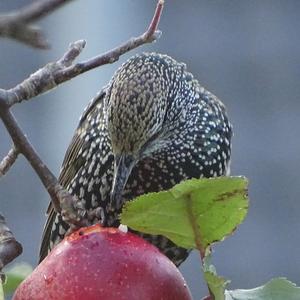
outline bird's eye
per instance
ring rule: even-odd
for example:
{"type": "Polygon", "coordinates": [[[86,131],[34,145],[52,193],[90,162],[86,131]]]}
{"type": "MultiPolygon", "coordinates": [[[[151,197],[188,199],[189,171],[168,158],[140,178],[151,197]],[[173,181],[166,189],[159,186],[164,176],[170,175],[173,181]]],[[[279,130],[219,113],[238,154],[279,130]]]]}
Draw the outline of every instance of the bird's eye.
{"type": "Polygon", "coordinates": [[[163,130],[160,130],[158,131],[151,136],[144,144],[141,148],[140,152],[142,153],[146,151],[153,142],[158,139],[158,137],[161,135],[162,131],[163,130]]]}

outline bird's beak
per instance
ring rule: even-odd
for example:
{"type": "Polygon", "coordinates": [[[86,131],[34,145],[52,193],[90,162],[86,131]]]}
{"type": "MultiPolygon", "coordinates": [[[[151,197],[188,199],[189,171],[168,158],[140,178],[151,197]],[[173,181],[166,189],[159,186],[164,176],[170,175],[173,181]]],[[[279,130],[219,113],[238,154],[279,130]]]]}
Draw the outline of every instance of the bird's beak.
{"type": "Polygon", "coordinates": [[[130,155],[123,154],[115,156],[114,171],[114,176],[112,188],[111,193],[111,206],[120,209],[123,203],[122,198],[122,193],[124,189],[128,179],[136,160],[130,155]]]}

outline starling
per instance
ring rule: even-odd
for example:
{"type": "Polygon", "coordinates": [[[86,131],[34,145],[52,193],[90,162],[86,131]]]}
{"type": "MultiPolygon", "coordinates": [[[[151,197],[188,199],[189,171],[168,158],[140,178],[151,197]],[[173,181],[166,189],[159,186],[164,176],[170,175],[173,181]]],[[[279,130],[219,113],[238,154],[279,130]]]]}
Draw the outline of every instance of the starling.
{"type": "MultiPolygon", "coordinates": [[[[201,86],[191,73],[187,72],[185,64],[177,62],[169,56],[155,53],[142,53],[132,57],[118,69],[111,80],[88,105],[80,119],[79,125],[64,158],[59,179],[60,183],[72,194],[76,195],[85,209],[87,217],[91,216],[91,212],[98,208],[98,214],[92,217],[92,223],[100,222],[104,226],[119,227],[119,215],[124,203],[142,194],[166,190],[185,179],[229,175],[232,129],[228,120],[224,105],[218,98],[201,86]]],[[[54,246],[63,239],[69,227],[55,211],[50,203],[40,253],[41,261],[54,246]]],[[[178,266],[187,258],[189,251],[175,245],[165,237],[135,232],[156,246],[178,266]]]]}

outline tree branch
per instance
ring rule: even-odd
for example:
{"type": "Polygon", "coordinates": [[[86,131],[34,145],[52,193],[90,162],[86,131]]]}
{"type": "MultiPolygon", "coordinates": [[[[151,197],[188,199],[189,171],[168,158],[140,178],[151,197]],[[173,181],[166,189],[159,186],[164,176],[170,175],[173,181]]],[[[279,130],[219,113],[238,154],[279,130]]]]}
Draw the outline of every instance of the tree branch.
{"type": "Polygon", "coordinates": [[[16,160],[18,156],[19,152],[16,148],[16,147],[13,146],[11,150],[8,153],[3,159],[0,163],[0,177],[4,176],[8,171],[12,165],[13,165],[16,160]]]}
{"type": "Polygon", "coordinates": [[[146,32],[143,34],[143,38],[148,41],[151,42],[151,39],[154,39],[160,19],[162,12],[164,4],[164,0],[159,0],[157,4],[156,10],[154,14],[153,18],[146,32]]]}
{"type": "Polygon", "coordinates": [[[0,36],[11,38],[36,48],[45,49],[49,48],[49,45],[42,31],[37,27],[32,26],[31,23],[47,15],[56,9],[67,3],[72,0],[44,0],[42,1],[37,1],[29,5],[18,11],[9,13],[8,14],[0,15],[0,36]]]}
{"type": "Polygon", "coordinates": [[[16,240],[6,224],[4,217],[0,214],[0,275],[4,266],[6,265],[13,260],[22,253],[22,248],[21,244],[17,241],[16,240]]]}
{"type": "MultiPolygon", "coordinates": [[[[131,39],[117,47],[103,54],[82,63],[73,64],[74,61],[81,52],[85,45],[85,41],[81,40],[71,44],[68,51],[58,61],[48,64],[33,74],[15,87],[9,90],[0,90],[0,116],[13,141],[19,152],[23,154],[30,163],[38,175],[49,194],[56,211],[61,214],[68,223],[79,227],[88,225],[88,221],[85,217],[85,211],[76,197],[69,194],[66,190],[61,187],[56,178],[42,161],[19,126],[9,108],[17,103],[30,99],[54,88],[58,85],[77,76],[82,73],[102,65],[115,62],[123,54],[143,44],[152,42],[158,38],[161,34],[157,30],[163,7],[163,1],[159,0],[152,20],[146,32],[138,37],[131,39]]],[[[35,18],[43,15],[36,13],[35,18]]]]}

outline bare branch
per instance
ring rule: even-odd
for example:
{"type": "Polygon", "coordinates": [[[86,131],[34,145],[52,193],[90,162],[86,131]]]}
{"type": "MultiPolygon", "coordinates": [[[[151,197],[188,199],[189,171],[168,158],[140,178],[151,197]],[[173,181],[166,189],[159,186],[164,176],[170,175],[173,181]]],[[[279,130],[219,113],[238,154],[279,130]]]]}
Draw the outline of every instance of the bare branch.
{"type": "Polygon", "coordinates": [[[155,35],[160,19],[162,11],[164,4],[164,0],[159,0],[157,4],[156,10],[152,20],[147,30],[144,34],[144,39],[150,41],[155,35]]]}
{"type": "Polygon", "coordinates": [[[155,12],[151,22],[148,28],[144,33],[137,37],[132,38],[115,48],[107,52],[97,56],[87,61],[75,64],[64,70],[61,70],[56,73],[54,77],[57,84],[59,84],[87,71],[100,66],[107,64],[113,63],[118,60],[120,56],[127,52],[144,44],[152,42],[156,40],[161,36],[161,31],[157,30],[164,4],[164,0],[159,0],[157,4],[155,12]]]}
{"type": "Polygon", "coordinates": [[[17,149],[13,146],[11,150],[8,153],[3,159],[0,163],[0,177],[5,175],[8,171],[12,165],[13,165],[17,158],[19,153],[17,149]]]}
{"type": "Polygon", "coordinates": [[[34,73],[30,75],[30,77],[26,79],[15,87],[11,89],[6,91],[0,89],[0,99],[2,93],[8,105],[11,106],[24,100],[27,100],[32,98],[56,87],[58,85],[56,82],[56,74],[60,71],[67,69],[81,52],[84,47],[86,43],[84,40],[80,40],[71,44],[69,47],[68,51],[64,54],[62,58],[55,62],[49,63],[45,66],[34,73]]]}
{"type": "Polygon", "coordinates": [[[26,23],[30,23],[36,21],[41,18],[71,1],[73,0],[38,0],[16,12],[15,15],[19,22],[26,23]]]}
{"type": "Polygon", "coordinates": [[[18,11],[9,13],[8,14],[0,15],[0,36],[11,38],[36,48],[45,49],[49,48],[49,44],[45,38],[43,32],[37,27],[31,25],[31,23],[50,13],[68,2],[72,0],[44,0],[42,1],[37,1],[28,6],[18,11]]]}
{"type": "Polygon", "coordinates": [[[22,248],[21,244],[17,241],[16,240],[6,224],[4,217],[0,214],[0,274],[3,267],[13,260],[22,253],[22,248]]]}
{"type": "Polygon", "coordinates": [[[32,26],[21,23],[16,23],[10,20],[10,17],[6,17],[2,16],[4,17],[0,17],[0,36],[11,38],[35,48],[44,49],[48,49],[50,46],[44,35],[41,30],[37,27],[32,26]]]}
{"type": "Polygon", "coordinates": [[[15,87],[7,91],[9,99],[8,102],[10,107],[11,106],[21,101],[30,99],[45,92],[54,88],[60,84],[94,68],[117,61],[121,55],[146,43],[152,42],[159,38],[161,33],[157,29],[163,7],[163,1],[159,0],[152,20],[146,32],[137,37],[129,39],[128,41],[113,49],[105,53],[80,63],[72,64],[76,58],[82,51],[86,44],[85,40],[80,40],[70,45],[68,51],[64,54],[62,58],[55,62],[48,64],[33,74],[31,76],[15,87]]]}
{"type": "Polygon", "coordinates": [[[77,226],[86,226],[87,222],[83,219],[85,212],[78,206],[76,206],[77,198],[72,196],[64,190],[64,189],[58,182],[56,178],[48,168],[42,161],[33,147],[30,143],[7,106],[2,100],[0,94],[0,116],[13,141],[19,152],[23,154],[30,163],[38,175],[48,192],[50,196],[55,209],[58,213],[62,213],[68,222],[77,226]]]}
{"type": "Polygon", "coordinates": [[[63,55],[63,57],[56,63],[60,64],[65,67],[69,67],[80,54],[85,46],[86,45],[86,41],[84,40],[80,40],[70,44],[68,51],[63,55]]]}

